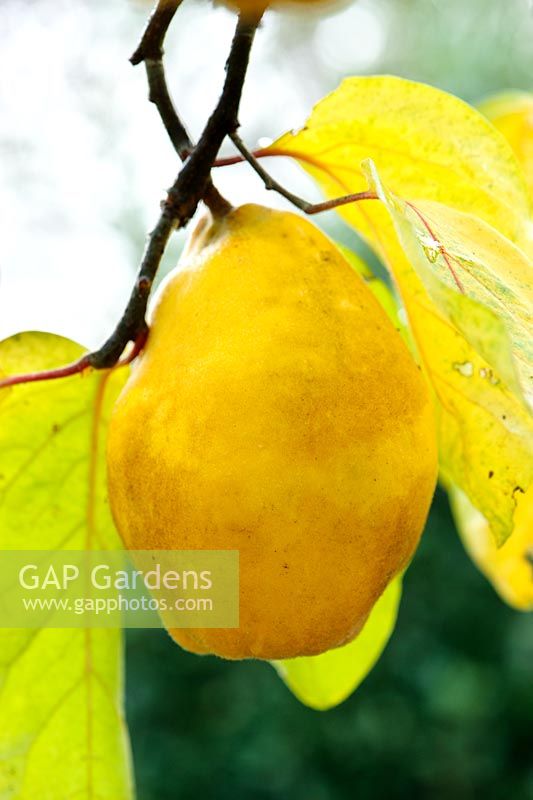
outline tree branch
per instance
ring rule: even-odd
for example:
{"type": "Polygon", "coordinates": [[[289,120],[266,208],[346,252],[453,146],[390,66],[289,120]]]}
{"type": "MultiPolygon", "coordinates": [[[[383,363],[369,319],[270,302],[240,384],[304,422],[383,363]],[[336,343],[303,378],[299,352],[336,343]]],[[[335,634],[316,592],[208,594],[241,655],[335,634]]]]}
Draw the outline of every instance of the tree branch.
{"type": "MultiPolygon", "coordinates": [[[[168,192],[158,221],[149,238],[132,292],[122,317],[111,335],[100,348],[87,354],[73,364],[40,374],[42,377],[19,375],[0,380],[0,387],[33,381],[63,377],[81,372],[88,368],[105,369],[116,366],[128,343],[132,342],[135,354],[145,341],[148,331],[145,315],[150,291],[170,236],[174,230],[187,224],[203,197],[220,203],[219,210],[227,210],[227,203],[218,194],[211,183],[210,172],[224,138],[238,128],[238,112],[253,40],[261,18],[259,14],[254,17],[239,17],[226,66],[226,77],[218,103],[208,121],[196,147],[187,155],[190,140],[172,105],[162,70],[150,64],[147,71],[149,79],[155,77],[155,101],[173,143],[187,161],[168,192]]],[[[137,49],[130,60],[136,64],[148,59],[152,62],[161,61],[164,37],[181,0],[159,0],[137,49]]]]}
{"type": "MultiPolygon", "coordinates": [[[[133,291],[123,316],[112,335],[101,348],[88,356],[91,366],[95,368],[108,368],[116,364],[128,342],[134,341],[146,331],[145,314],[150,290],[169,238],[174,229],[185,225],[193,215],[209,184],[211,168],[225,137],[238,127],[238,111],[253,41],[260,17],[253,19],[239,17],[226,68],[226,77],[221,95],[214,111],[209,119],[197,145],[188,158],[167,195],[160,218],[150,237],[133,291]]],[[[185,129],[181,126],[180,136],[185,129]]]]}
{"type": "Polygon", "coordinates": [[[197,145],[186,162],[180,176],[179,187],[172,187],[169,193],[169,203],[180,202],[179,193],[195,198],[197,203],[203,192],[210,176],[210,172],[224,138],[239,127],[238,112],[252,44],[260,19],[260,15],[254,18],[239,16],[237,26],[226,67],[226,77],[221,96],[215,109],[208,121],[197,145]]]}
{"type": "Polygon", "coordinates": [[[235,131],[229,135],[233,143],[244,159],[253,169],[263,182],[265,189],[274,191],[284,197],[295,206],[306,213],[311,206],[310,203],[286,189],[267,172],[253,153],[247,149],[243,141],[237,132],[235,131]]]}
{"type": "MultiPolygon", "coordinates": [[[[174,106],[169,92],[162,58],[157,60],[149,58],[144,60],[149,88],[149,100],[156,106],[161,119],[175,150],[182,161],[187,159],[194,148],[192,141],[174,106]]],[[[206,187],[203,200],[215,216],[223,215],[231,210],[231,205],[218,191],[209,177],[206,187]]]]}
{"type": "MultiPolygon", "coordinates": [[[[226,77],[221,95],[214,111],[209,119],[197,145],[192,151],[169,191],[158,222],[151,234],[142,260],[137,279],[125,311],[114,332],[98,350],[88,355],[90,365],[97,369],[108,368],[116,364],[129,341],[133,342],[147,330],[145,316],[149,294],[162,257],[171,234],[175,228],[185,226],[195,212],[209,185],[211,168],[225,136],[233,132],[238,126],[237,116],[254,36],[260,20],[239,17],[226,68],[226,77]]],[[[166,106],[164,111],[180,149],[189,139],[184,127],[179,122],[179,129],[166,106]]],[[[152,17],[142,41],[150,40],[150,46],[154,46],[147,33],[154,17],[152,17]]],[[[166,12],[166,7],[161,9],[161,14],[166,12]]]]}
{"type": "Polygon", "coordinates": [[[150,17],[140,42],[137,48],[130,58],[130,63],[135,66],[148,59],[161,60],[164,54],[163,45],[166,34],[174,16],[182,0],[158,0],[158,1],[150,17]]]}
{"type": "Polygon", "coordinates": [[[248,150],[238,133],[235,131],[229,136],[242,157],[236,160],[231,158],[225,159],[223,165],[238,163],[243,160],[250,165],[263,182],[265,189],[277,192],[295,206],[308,215],[312,215],[358,201],[365,200],[378,200],[376,192],[367,191],[346,195],[319,203],[311,203],[286,189],[267,172],[259,161],[257,155],[248,150]]]}
{"type": "Polygon", "coordinates": [[[151,58],[144,61],[149,89],[149,99],[156,107],[173,146],[181,160],[185,161],[190,154],[194,146],[185,127],[178,116],[170,96],[167,84],[163,62],[160,58],[156,60],[151,58]]]}

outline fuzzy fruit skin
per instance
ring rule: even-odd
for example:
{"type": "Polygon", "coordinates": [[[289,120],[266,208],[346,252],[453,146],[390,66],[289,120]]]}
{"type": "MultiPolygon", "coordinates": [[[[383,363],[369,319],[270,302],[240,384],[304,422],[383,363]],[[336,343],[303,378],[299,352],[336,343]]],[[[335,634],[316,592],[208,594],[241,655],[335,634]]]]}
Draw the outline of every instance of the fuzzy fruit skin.
{"type": "Polygon", "coordinates": [[[276,659],[317,654],[350,641],[360,630],[370,610],[390,579],[408,565],[422,532],[435,485],[437,464],[433,411],[424,380],[402,340],[367,287],[336,248],[313,224],[293,214],[246,204],[219,221],[201,223],[188,253],[162,286],[155,304],[148,344],[115,407],[110,426],[108,449],[109,491],[115,521],[128,549],[238,549],[240,553],[240,628],[171,630],[172,637],[188,650],[235,659],[250,657],[276,659]]]}

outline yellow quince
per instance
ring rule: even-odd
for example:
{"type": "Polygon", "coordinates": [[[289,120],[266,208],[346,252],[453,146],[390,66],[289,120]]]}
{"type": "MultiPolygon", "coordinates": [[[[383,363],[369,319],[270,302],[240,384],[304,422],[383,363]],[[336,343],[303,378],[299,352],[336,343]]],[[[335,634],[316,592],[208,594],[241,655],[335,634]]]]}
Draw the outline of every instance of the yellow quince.
{"type": "Polygon", "coordinates": [[[240,550],[240,627],[235,629],[170,629],[171,636],[188,650],[231,658],[281,659],[321,653],[354,639],[388,582],[407,566],[420,539],[435,486],[437,467],[436,442],[432,405],[423,376],[399,334],[366,285],[337,248],[317,227],[298,215],[247,204],[219,219],[203,219],[177,269],[168,276],[155,300],[148,343],[116,405],[110,424],[108,451],[110,503],[119,530],[128,549],[240,550]]]}

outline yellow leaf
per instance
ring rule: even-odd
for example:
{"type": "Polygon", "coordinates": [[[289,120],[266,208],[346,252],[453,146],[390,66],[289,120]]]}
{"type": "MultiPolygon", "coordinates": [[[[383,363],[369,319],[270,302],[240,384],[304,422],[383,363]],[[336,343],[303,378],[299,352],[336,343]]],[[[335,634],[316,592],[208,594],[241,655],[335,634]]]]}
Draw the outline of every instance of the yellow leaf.
{"type": "MultiPolygon", "coordinates": [[[[395,196],[383,184],[371,161],[364,165],[370,184],[390,213],[401,246],[421,280],[430,298],[440,312],[497,371],[500,378],[519,395],[533,399],[533,266],[529,258],[509,240],[479,218],[431,201],[405,201],[395,196]]],[[[491,373],[487,373],[488,384],[494,385],[498,379],[491,373]]]]}
{"type": "Polygon", "coordinates": [[[533,196],[533,94],[524,92],[505,92],[488,98],[479,105],[479,109],[505,137],[510,144],[523,168],[531,195],[533,196]]]}
{"type": "Polygon", "coordinates": [[[298,658],[274,662],[274,666],[289,688],[301,702],[317,710],[327,710],[343,702],[361,683],[371,670],[383,651],[395,626],[401,594],[401,578],[398,577],[391,582],[375,605],[361,633],[351,642],[343,647],[331,650],[318,656],[298,658]]]}
{"type": "Polygon", "coordinates": [[[512,537],[499,549],[495,546],[487,521],[460,490],[452,487],[450,491],[450,500],[456,523],[463,542],[472,559],[493,585],[498,594],[510,605],[518,610],[527,611],[533,610],[533,488],[524,495],[520,494],[517,499],[517,508],[515,516],[515,530],[512,537]]]}
{"type": "Polygon", "coordinates": [[[517,494],[527,489],[533,478],[532,450],[533,446],[533,428],[530,416],[515,395],[509,392],[503,383],[491,384],[492,369],[453,327],[414,291],[414,279],[409,286],[413,296],[408,305],[412,328],[437,399],[437,423],[441,472],[448,481],[456,483],[482,511],[489,523],[496,542],[501,545],[512,533],[517,494]]]}
{"type": "Polygon", "coordinates": [[[419,353],[438,400],[438,424],[441,471],[448,480],[461,487],[488,519],[497,543],[503,543],[512,531],[517,492],[525,491],[533,479],[533,421],[521,399],[521,389],[532,397],[533,358],[531,328],[533,301],[531,264],[521,251],[492,228],[477,218],[429,201],[406,202],[397,198],[383,186],[374,168],[369,166],[369,179],[391,216],[400,242],[409,261],[400,254],[391,268],[400,288],[419,353]],[[515,368],[520,380],[516,388],[515,368]]]}
{"type": "Polygon", "coordinates": [[[338,211],[379,250],[399,290],[422,364],[437,396],[441,467],[446,478],[462,489],[487,519],[499,544],[512,532],[516,493],[527,488],[532,478],[531,438],[533,425],[521,397],[531,391],[531,265],[527,253],[531,245],[530,200],[523,173],[508,143],[482,115],[456,98],[428,86],[386,76],[347,79],[338,90],[318,104],[302,130],[284,135],[264,153],[292,155],[313,175],[328,197],[367,190],[368,186],[362,162],[371,158],[387,191],[383,189],[380,202],[369,200],[341,207],[338,211]]]}
{"type": "MultiPolygon", "coordinates": [[[[510,146],[481,114],[456,97],[427,85],[391,76],[370,76],[345,79],[338,89],[318,103],[303,128],[298,131],[287,133],[263,151],[263,155],[287,155],[295,158],[317,181],[328,198],[365,190],[368,186],[360,165],[367,157],[373,160],[384,183],[395,193],[406,198],[434,200],[480,217],[516,243],[529,236],[526,228],[532,210],[524,176],[510,146]]],[[[372,242],[379,245],[390,228],[385,210],[370,201],[344,207],[338,211],[372,242]]]]}
{"type": "MultiPolygon", "coordinates": [[[[133,793],[128,740],[122,710],[123,672],[121,631],[110,629],[8,629],[0,631],[0,797],[4,800],[59,800],[72,797],[81,800],[130,800],[133,793]]],[[[0,547],[4,550],[108,549],[121,547],[108,510],[103,443],[109,411],[125,379],[125,369],[48,382],[27,384],[0,390],[0,547]]],[[[78,359],[83,349],[62,337],[37,333],[25,333],[0,342],[0,368],[5,375],[54,367],[78,359]]]]}

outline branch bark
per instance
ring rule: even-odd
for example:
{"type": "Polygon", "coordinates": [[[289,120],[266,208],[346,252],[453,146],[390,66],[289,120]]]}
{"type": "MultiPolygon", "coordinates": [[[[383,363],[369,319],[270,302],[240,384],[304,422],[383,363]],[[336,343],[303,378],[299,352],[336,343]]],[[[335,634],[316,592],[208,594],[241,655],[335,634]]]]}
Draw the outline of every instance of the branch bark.
{"type": "MultiPolygon", "coordinates": [[[[171,234],[177,228],[186,225],[195,212],[210,183],[210,172],[224,138],[238,128],[238,112],[254,36],[260,21],[260,15],[253,19],[239,16],[226,67],[226,76],[222,92],[216,107],[208,121],[198,143],[191,153],[167,194],[160,217],[149,239],[132,293],[123,315],[114,332],[100,348],[88,355],[89,365],[97,369],[110,368],[117,363],[127,344],[145,336],[147,331],[145,316],[150,291],[162,257],[171,234]]],[[[147,57],[147,52],[157,60],[162,59],[164,35],[175,12],[174,5],[169,6],[167,0],[160,0],[144,34],[140,46],[133,57],[137,63],[147,57]],[[154,35],[154,30],[159,32],[160,40],[154,35]],[[156,22],[159,13],[162,21],[156,22]]],[[[169,114],[168,102],[161,107],[180,150],[190,141],[183,125],[169,114]]],[[[166,94],[171,105],[167,89],[166,94]]]]}
{"type": "MultiPolygon", "coordinates": [[[[218,162],[215,166],[222,166],[246,161],[261,179],[266,190],[274,191],[282,196],[307,215],[312,215],[337,208],[344,205],[363,200],[378,200],[377,193],[370,191],[366,191],[342,196],[329,200],[314,204],[289,191],[269,174],[259,161],[258,153],[254,153],[248,149],[237,132],[233,131],[230,135],[231,140],[241,155],[237,158],[224,159],[223,163],[218,162]]],[[[264,154],[260,150],[259,155],[264,154]]]]}
{"type": "Polygon", "coordinates": [[[114,331],[99,349],[86,354],[74,364],[39,374],[11,376],[0,381],[0,388],[38,380],[58,378],[82,372],[87,368],[104,369],[116,366],[129,342],[133,344],[133,352],[137,353],[146,339],[148,331],[145,315],[152,285],[171,234],[177,228],[185,226],[195,212],[202,198],[220,213],[228,210],[229,205],[218,193],[211,181],[211,170],[223,140],[238,127],[238,112],[253,42],[261,17],[239,16],[226,67],[226,75],[221,95],[214,111],[208,121],[197,145],[193,147],[186,130],[173,107],[167,87],[162,63],[164,38],[181,0],[159,0],[142,37],[140,44],[130,60],[134,65],[146,61],[152,100],[156,105],[174,146],[185,163],[168,192],[158,221],[149,237],[134,286],[124,312],[114,331]]]}
{"type": "Polygon", "coordinates": [[[131,64],[135,66],[148,59],[161,60],[163,56],[164,52],[163,46],[167,31],[178,8],[181,4],[182,0],[158,0],[148,22],[139,44],[135,51],[130,58],[131,64]]]}
{"type": "MultiPolygon", "coordinates": [[[[192,141],[173,104],[168,88],[162,57],[158,59],[146,58],[144,62],[149,86],[149,99],[156,107],[164,126],[176,152],[182,161],[186,160],[194,149],[192,141]]],[[[219,216],[231,210],[231,205],[218,191],[214,185],[211,178],[208,178],[203,200],[215,216],[219,216]]]]}

